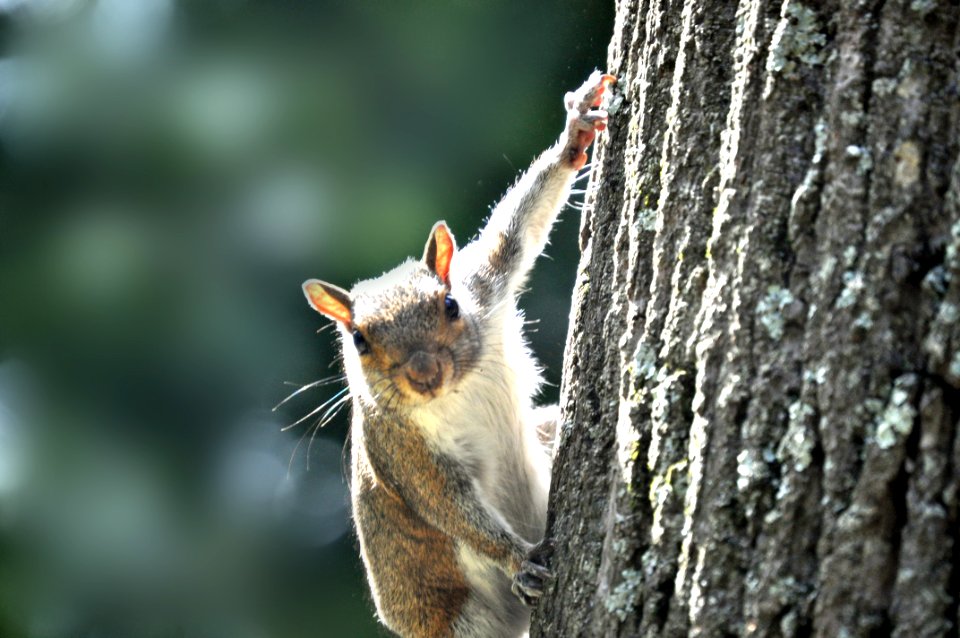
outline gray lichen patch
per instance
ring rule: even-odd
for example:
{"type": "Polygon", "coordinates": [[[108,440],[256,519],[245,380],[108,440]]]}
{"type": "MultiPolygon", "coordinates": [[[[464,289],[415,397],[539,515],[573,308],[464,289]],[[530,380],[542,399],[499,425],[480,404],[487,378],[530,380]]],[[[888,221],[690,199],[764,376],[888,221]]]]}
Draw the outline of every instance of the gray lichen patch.
{"type": "Polygon", "coordinates": [[[607,112],[611,115],[615,115],[620,112],[624,103],[624,94],[619,90],[615,89],[609,103],[606,108],[607,112]]]}
{"type": "Polygon", "coordinates": [[[906,374],[896,379],[885,409],[876,420],[875,440],[877,445],[882,449],[888,449],[892,447],[901,439],[907,436],[911,431],[918,412],[911,402],[911,395],[917,383],[916,375],[906,374]]]}
{"type": "Polygon", "coordinates": [[[848,268],[854,265],[858,254],[857,248],[853,246],[848,246],[843,253],[843,257],[844,265],[848,268]]]}
{"type": "MultiPolygon", "coordinates": [[[[826,43],[826,35],[821,32],[821,27],[817,13],[799,2],[792,2],[786,6],[774,34],[770,54],[767,61],[767,70],[769,74],[779,74],[788,78],[797,78],[800,65],[812,66],[822,64],[824,60],[823,48],[826,43]]],[[[768,82],[767,90],[771,89],[768,82]]]]}
{"type": "Polygon", "coordinates": [[[938,316],[938,320],[944,323],[950,324],[955,323],[960,319],[960,307],[953,303],[946,302],[940,305],[938,316]]]}
{"type": "Polygon", "coordinates": [[[787,431],[780,443],[776,455],[780,462],[791,467],[797,472],[803,472],[812,463],[812,455],[815,445],[814,435],[808,423],[816,413],[813,407],[800,401],[796,401],[788,407],[789,423],[787,431]]]}
{"type": "Polygon", "coordinates": [[[655,208],[642,208],[637,211],[635,217],[635,223],[639,231],[655,231],[657,212],[655,208]]]}
{"type": "Polygon", "coordinates": [[[960,270],[960,221],[956,221],[951,227],[951,237],[949,242],[946,247],[943,265],[944,271],[942,277],[944,292],[948,284],[950,284],[953,278],[960,270]]]}
{"type": "Polygon", "coordinates": [[[654,379],[657,374],[657,358],[654,350],[644,343],[640,342],[635,349],[633,361],[633,371],[635,380],[643,380],[648,381],[654,379]]]}
{"type": "Polygon", "coordinates": [[[803,381],[810,383],[815,383],[822,386],[828,378],[829,372],[828,365],[824,364],[819,366],[818,366],[816,370],[804,370],[803,375],[803,381]]]}
{"type": "Polygon", "coordinates": [[[737,489],[742,492],[750,488],[751,485],[768,480],[769,473],[769,467],[759,452],[754,450],[742,450],[737,457],[737,489]]]}
{"type": "Polygon", "coordinates": [[[936,0],[913,0],[910,4],[910,9],[924,16],[931,12],[936,8],[937,4],[936,0]]]}
{"type": "Polygon", "coordinates": [[[898,82],[896,79],[890,78],[880,78],[873,81],[872,86],[872,92],[878,96],[886,96],[892,94],[896,89],[898,82]]]}
{"type": "Polygon", "coordinates": [[[845,125],[849,127],[854,128],[861,126],[863,124],[865,117],[865,113],[861,110],[844,111],[840,116],[840,121],[845,125]]]}
{"type": "Polygon", "coordinates": [[[769,286],[766,294],[757,305],[757,314],[760,322],[764,327],[771,338],[777,341],[782,338],[785,320],[783,310],[794,301],[794,297],[790,291],[777,285],[769,286]]]}
{"type": "Polygon", "coordinates": [[[864,278],[862,273],[855,271],[848,271],[843,274],[844,288],[836,302],[835,307],[838,309],[848,308],[854,305],[865,286],[864,278]]]}
{"type": "Polygon", "coordinates": [[[861,312],[853,322],[853,327],[863,331],[868,331],[873,327],[874,323],[872,316],[867,312],[861,312]]]}
{"type": "Polygon", "coordinates": [[[604,605],[608,612],[614,615],[622,621],[626,620],[627,616],[634,611],[637,597],[637,591],[642,583],[642,574],[639,570],[625,569],[621,574],[622,580],[605,599],[604,605]]]}
{"type": "Polygon", "coordinates": [[[960,379],[960,350],[954,353],[949,366],[949,372],[951,376],[955,379],[960,379]]]}
{"type": "Polygon", "coordinates": [[[921,283],[924,290],[928,292],[932,293],[938,297],[942,297],[946,293],[948,284],[950,280],[950,274],[942,264],[933,268],[927,273],[921,283]]]}
{"type": "Polygon", "coordinates": [[[836,269],[838,261],[837,257],[833,255],[830,255],[823,259],[817,271],[814,276],[814,280],[817,286],[822,287],[826,285],[831,279],[836,269]]]}

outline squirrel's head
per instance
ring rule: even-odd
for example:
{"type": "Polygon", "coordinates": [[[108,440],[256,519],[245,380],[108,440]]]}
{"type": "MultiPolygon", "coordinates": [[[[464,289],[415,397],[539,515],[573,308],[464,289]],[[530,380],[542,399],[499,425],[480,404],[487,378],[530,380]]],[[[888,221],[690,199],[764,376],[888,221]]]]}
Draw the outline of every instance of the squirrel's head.
{"type": "Polygon", "coordinates": [[[421,261],[411,260],[375,279],[359,282],[350,292],[318,280],[308,280],[302,286],[307,299],[314,309],[337,322],[342,336],[344,361],[351,390],[382,406],[421,405],[452,390],[477,363],[480,347],[476,305],[466,287],[451,277],[451,266],[455,264],[456,244],[445,223],[439,222],[433,227],[421,261]]]}

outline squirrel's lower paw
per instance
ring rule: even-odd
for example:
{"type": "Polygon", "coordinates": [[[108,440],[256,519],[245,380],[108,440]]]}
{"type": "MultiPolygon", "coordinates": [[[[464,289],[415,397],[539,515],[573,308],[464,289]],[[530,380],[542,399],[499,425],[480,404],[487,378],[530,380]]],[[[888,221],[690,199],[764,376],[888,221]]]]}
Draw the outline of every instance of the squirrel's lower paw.
{"type": "Polygon", "coordinates": [[[564,156],[577,171],[586,164],[587,159],[586,150],[594,140],[597,132],[606,129],[608,115],[606,111],[595,108],[601,105],[603,96],[608,86],[616,82],[615,76],[595,71],[579,89],[565,94],[565,104],[567,111],[567,127],[568,141],[564,150],[564,156]]]}
{"type": "Polygon", "coordinates": [[[551,539],[544,539],[529,552],[526,559],[521,565],[520,571],[515,574],[511,588],[513,593],[526,605],[530,607],[535,607],[543,593],[545,581],[552,579],[554,575],[547,566],[555,547],[555,541],[551,539]]]}

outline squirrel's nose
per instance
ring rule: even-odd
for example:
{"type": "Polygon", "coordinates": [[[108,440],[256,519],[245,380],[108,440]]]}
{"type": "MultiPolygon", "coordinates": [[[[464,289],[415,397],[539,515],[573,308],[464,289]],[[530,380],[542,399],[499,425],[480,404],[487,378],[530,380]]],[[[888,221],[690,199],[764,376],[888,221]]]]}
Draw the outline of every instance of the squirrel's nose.
{"type": "Polygon", "coordinates": [[[409,358],[405,366],[405,372],[408,379],[416,390],[425,392],[433,390],[440,385],[442,378],[442,372],[440,363],[437,357],[422,351],[418,351],[409,358]]]}

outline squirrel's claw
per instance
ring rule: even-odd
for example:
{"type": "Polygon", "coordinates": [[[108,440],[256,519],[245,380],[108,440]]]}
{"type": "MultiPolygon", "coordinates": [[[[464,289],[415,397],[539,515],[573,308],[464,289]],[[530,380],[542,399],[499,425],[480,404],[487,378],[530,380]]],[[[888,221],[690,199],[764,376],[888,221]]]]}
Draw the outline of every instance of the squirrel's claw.
{"type": "Polygon", "coordinates": [[[586,164],[587,159],[586,150],[594,140],[597,132],[606,129],[608,115],[606,111],[597,109],[601,104],[606,88],[617,80],[613,76],[595,71],[579,89],[566,94],[565,103],[567,114],[568,141],[565,149],[566,157],[572,167],[578,170],[586,164]]]}
{"type": "Polygon", "coordinates": [[[522,562],[520,569],[514,576],[511,588],[512,592],[526,605],[534,608],[543,594],[545,581],[553,579],[555,575],[546,565],[551,557],[555,547],[554,539],[544,539],[527,554],[527,559],[522,562]]]}
{"type": "Polygon", "coordinates": [[[515,575],[511,588],[512,592],[528,607],[536,607],[543,592],[543,581],[527,573],[519,572],[515,575]]]}
{"type": "Polygon", "coordinates": [[[520,573],[533,575],[541,580],[553,579],[555,577],[554,573],[545,566],[533,562],[529,560],[522,562],[520,573]]]}
{"type": "Polygon", "coordinates": [[[565,94],[565,105],[568,111],[574,111],[584,114],[601,104],[603,95],[608,87],[616,82],[616,78],[612,75],[595,71],[580,88],[565,94]]]}

